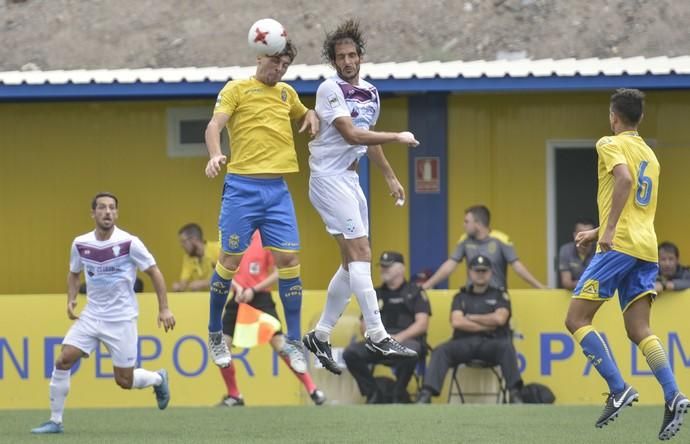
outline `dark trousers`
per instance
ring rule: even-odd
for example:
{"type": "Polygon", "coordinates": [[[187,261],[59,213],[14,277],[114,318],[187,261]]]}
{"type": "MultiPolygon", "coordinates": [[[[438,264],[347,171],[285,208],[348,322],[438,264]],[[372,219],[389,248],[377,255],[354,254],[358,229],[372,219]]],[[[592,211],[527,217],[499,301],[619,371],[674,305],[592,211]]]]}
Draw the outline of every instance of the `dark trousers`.
{"type": "Polygon", "coordinates": [[[492,338],[476,336],[451,340],[442,344],[434,349],[431,355],[430,363],[426,371],[424,382],[424,387],[430,390],[435,395],[440,394],[447,371],[452,367],[475,360],[482,360],[500,367],[508,389],[519,388],[522,383],[517,364],[516,352],[512,342],[512,338],[492,338]]]}
{"type": "MultiPolygon", "coordinates": [[[[349,345],[343,353],[343,358],[350,373],[356,381],[362,395],[368,397],[372,395],[377,389],[376,383],[371,371],[369,364],[374,364],[381,363],[384,359],[375,355],[366,349],[363,341],[349,345]]],[[[405,393],[409,382],[414,373],[418,359],[411,359],[398,362],[390,366],[394,369],[396,378],[394,396],[405,393]]],[[[422,345],[420,341],[416,340],[405,340],[402,344],[422,355],[422,345]]]]}

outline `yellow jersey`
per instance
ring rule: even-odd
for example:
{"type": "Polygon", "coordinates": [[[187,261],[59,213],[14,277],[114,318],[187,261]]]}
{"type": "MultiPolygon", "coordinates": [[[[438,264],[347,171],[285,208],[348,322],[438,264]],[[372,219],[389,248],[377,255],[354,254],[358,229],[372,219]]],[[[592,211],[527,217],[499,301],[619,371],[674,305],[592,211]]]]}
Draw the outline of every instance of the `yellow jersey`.
{"type": "Polygon", "coordinates": [[[296,173],[299,169],[294,145],[291,120],[301,119],[308,110],[301,102],[295,90],[288,84],[280,82],[273,86],[269,86],[252,77],[251,79],[231,81],[226,84],[217,97],[214,113],[223,113],[230,116],[226,126],[230,137],[230,159],[227,166],[228,173],[243,174],[296,173]]]}
{"type": "Polygon", "coordinates": [[[179,281],[188,282],[199,280],[211,280],[220,251],[220,245],[218,241],[212,241],[205,244],[203,257],[199,258],[185,254],[182,263],[182,268],[179,281]]]}
{"type": "Polygon", "coordinates": [[[616,228],[612,249],[646,261],[658,262],[657,240],[654,225],[659,183],[660,165],[653,151],[635,131],[626,131],[614,136],[603,137],[596,144],[598,159],[598,194],[597,201],[599,210],[600,236],[606,227],[611,208],[614,179],[612,172],[616,165],[623,164],[627,166],[633,179],[633,187],[623,209],[616,228]]]}

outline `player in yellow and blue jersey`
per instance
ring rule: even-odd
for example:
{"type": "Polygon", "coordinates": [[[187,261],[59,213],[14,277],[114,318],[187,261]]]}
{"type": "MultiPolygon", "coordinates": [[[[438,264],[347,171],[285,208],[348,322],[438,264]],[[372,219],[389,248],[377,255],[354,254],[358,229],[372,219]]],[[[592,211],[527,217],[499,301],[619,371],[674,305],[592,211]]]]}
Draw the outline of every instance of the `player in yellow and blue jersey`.
{"type": "Polygon", "coordinates": [[[206,129],[205,138],[210,157],[205,170],[207,177],[212,178],[219,174],[223,165],[227,163],[219,220],[221,251],[210,286],[209,350],[215,363],[222,367],[230,365],[231,356],[222,334],[222,314],[231,286],[231,281],[239,266],[243,253],[248,249],[254,230],[259,230],[264,247],[272,250],[279,275],[279,293],[284,307],[288,338],[285,350],[293,362],[304,359],[300,342],[300,316],[302,292],[298,254],[300,244],[294,208],[283,174],[298,172],[298,166],[294,144],[291,120],[300,122],[300,132],[307,130],[313,137],[318,131],[318,118],[313,110],[308,110],[301,102],[295,90],[281,79],[296,56],[295,46],[289,40],[281,53],[257,57],[256,74],[249,79],[229,81],[218,95],[213,116],[206,129]],[[226,125],[230,135],[231,151],[229,163],[221,151],[220,133],[226,125]]]}
{"type": "Polygon", "coordinates": [[[639,135],[637,129],[643,116],[644,94],[636,89],[619,89],[612,96],[610,102],[610,123],[614,136],[600,138],[596,146],[598,157],[598,202],[600,227],[578,233],[575,240],[578,245],[585,245],[598,239],[597,252],[579,280],[567,315],[566,326],[583,348],[584,353],[608,384],[610,392],[603,412],[595,427],[602,427],[614,419],[624,407],[636,402],[639,396],[636,390],[625,382],[606,344],[592,325],[592,321],[598,309],[617,292],[628,336],[639,347],[663,390],[666,403],[659,440],[669,439],[676,434],[689,407],[689,400],[680,392],[665,352],[658,337],[652,334],[650,327],[650,308],[655,296],[655,280],[658,273],[657,241],[654,224],[658,193],[660,166],[655,154],[639,135]]]}

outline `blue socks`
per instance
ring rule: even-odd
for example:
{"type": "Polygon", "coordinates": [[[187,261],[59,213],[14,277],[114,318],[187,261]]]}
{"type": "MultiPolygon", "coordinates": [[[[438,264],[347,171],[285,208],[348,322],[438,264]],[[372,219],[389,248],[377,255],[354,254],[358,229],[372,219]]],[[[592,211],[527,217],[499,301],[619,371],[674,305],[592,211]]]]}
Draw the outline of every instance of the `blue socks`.
{"type": "Polygon", "coordinates": [[[209,332],[217,332],[222,331],[222,315],[231,287],[231,280],[235,273],[235,270],[229,270],[223,267],[219,261],[216,265],[216,269],[210,281],[210,307],[208,328],[209,332]]]}
{"type": "Polygon", "coordinates": [[[595,368],[606,381],[609,387],[610,393],[619,393],[624,390],[625,383],[617,366],[610,353],[606,344],[596,330],[590,324],[577,330],[573,335],[580,344],[586,357],[591,361],[595,368]]]}
{"type": "Polygon", "coordinates": [[[300,264],[292,267],[279,269],[279,279],[278,283],[280,296],[283,306],[287,329],[286,335],[289,339],[298,340],[301,338],[301,316],[302,294],[302,284],[299,276],[300,268],[300,264]]]}

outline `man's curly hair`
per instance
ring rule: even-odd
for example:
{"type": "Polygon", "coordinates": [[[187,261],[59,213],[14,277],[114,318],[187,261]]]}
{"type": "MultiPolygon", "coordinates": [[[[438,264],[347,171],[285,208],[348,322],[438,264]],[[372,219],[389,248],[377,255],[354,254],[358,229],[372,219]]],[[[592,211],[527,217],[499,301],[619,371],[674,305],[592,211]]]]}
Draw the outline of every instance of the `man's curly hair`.
{"type": "Polygon", "coordinates": [[[363,35],[359,28],[359,22],[353,19],[349,19],[338,26],[336,30],[327,34],[322,49],[322,55],[328,62],[333,63],[335,62],[335,48],[337,43],[343,40],[352,40],[356,47],[358,56],[362,56],[365,52],[366,41],[364,40],[363,35]]]}
{"type": "Polygon", "coordinates": [[[286,56],[290,57],[290,63],[292,63],[296,57],[297,55],[297,49],[294,43],[289,39],[287,39],[286,42],[284,49],[279,53],[275,55],[279,57],[286,56]]]}

